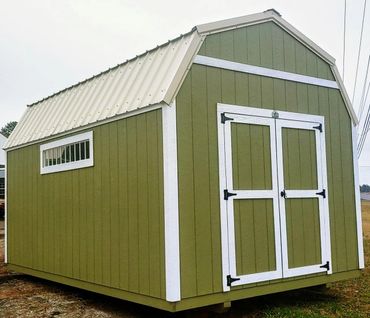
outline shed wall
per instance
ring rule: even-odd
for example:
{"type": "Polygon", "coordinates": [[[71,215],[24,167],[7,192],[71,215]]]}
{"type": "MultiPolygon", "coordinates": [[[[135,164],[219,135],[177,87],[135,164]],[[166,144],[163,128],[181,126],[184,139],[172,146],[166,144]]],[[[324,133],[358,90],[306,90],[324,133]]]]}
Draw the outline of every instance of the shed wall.
{"type": "Polygon", "coordinates": [[[8,152],[8,263],[47,273],[59,275],[58,281],[67,283],[69,278],[159,298],[165,299],[164,240],[162,118],[160,109],[93,128],[94,140],[94,167],[40,175],[39,144],[8,152]]]}
{"type": "MultiPolygon", "coordinates": [[[[232,104],[325,116],[329,207],[330,219],[333,273],[358,269],[356,222],[351,131],[351,121],[339,90],[313,86],[197,65],[193,64],[176,98],[177,112],[180,241],[181,273],[181,294],[183,298],[222,292],[221,246],[218,165],[218,150],[216,108],[219,102],[232,104]]],[[[283,30],[272,23],[266,23],[208,36],[198,54],[245,63],[329,79],[333,79],[329,65],[324,62],[283,30]]],[[[272,284],[275,282],[264,282],[257,285],[272,284]]],[[[252,284],[247,287],[257,286],[252,284]]]]}

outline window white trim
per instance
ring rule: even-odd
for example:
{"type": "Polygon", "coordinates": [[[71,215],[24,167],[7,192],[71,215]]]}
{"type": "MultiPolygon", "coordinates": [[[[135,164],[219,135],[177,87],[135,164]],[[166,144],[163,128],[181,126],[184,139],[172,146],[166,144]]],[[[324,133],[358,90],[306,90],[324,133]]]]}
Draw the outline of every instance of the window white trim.
{"type": "Polygon", "coordinates": [[[357,132],[356,127],[352,124],[352,136],[353,158],[354,177],[355,193],[356,216],[357,226],[357,230],[358,250],[358,254],[359,268],[362,269],[364,268],[364,260],[363,237],[362,223],[361,204],[360,194],[359,175],[358,159],[357,146],[357,132]]]}
{"type": "Polygon", "coordinates": [[[89,131],[84,133],[61,139],[51,142],[46,144],[40,145],[40,173],[45,174],[64,171],[89,167],[94,165],[93,137],[93,131],[89,131]],[[80,142],[89,140],[89,150],[90,158],[66,163],[49,166],[44,166],[44,160],[43,162],[44,155],[44,151],[58,147],[80,142]]]}
{"type": "Polygon", "coordinates": [[[335,81],[293,73],[262,67],[246,64],[234,62],[222,59],[199,55],[195,55],[194,62],[196,64],[213,67],[245,73],[263,76],[280,79],[296,82],[331,88],[340,89],[336,81],[335,81]]]}
{"type": "Polygon", "coordinates": [[[177,147],[176,114],[176,104],[175,101],[168,106],[163,106],[162,111],[163,139],[163,159],[164,181],[164,210],[165,232],[165,262],[166,300],[170,302],[180,301],[181,297],[180,282],[180,254],[179,231],[178,189],[177,147]]]}

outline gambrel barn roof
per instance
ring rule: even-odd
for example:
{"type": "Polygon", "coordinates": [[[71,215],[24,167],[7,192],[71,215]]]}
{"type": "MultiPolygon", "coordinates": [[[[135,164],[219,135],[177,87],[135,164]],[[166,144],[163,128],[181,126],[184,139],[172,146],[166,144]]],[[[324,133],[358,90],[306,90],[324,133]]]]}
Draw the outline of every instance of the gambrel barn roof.
{"type": "Polygon", "coordinates": [[[4,147],[8,149],[31,143],[68,132],[78,130],[107,120],[111,120],[130,112],[153,105],[170,104],[173,100],[206,36],[210,34],[270,21],[275,23],[286,31],[329,64],[334,75],[350,115],[354,124],[359,123],[346,92],[335,64],[335,59],[283,19],[275,10],[271,9],[264,12],[196,26],[188,33],[157,47],[119,65],[28,106],[23,116],[4,147]]]}

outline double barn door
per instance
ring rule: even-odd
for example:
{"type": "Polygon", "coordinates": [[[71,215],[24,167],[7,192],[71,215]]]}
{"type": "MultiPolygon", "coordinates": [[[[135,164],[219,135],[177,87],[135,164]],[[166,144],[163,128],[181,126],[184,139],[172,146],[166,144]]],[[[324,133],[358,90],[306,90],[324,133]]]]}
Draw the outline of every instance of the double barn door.
{"type": "Polygon", "coordinates": [[[273,111],[227,105],[218,105],[221,203],[222,249],[224,284],[225,292],[234,286],[288,277],[324,272],[331,273],[330,238],[328,207],[324,123],[323,117],[294,113],[273,111]]]}

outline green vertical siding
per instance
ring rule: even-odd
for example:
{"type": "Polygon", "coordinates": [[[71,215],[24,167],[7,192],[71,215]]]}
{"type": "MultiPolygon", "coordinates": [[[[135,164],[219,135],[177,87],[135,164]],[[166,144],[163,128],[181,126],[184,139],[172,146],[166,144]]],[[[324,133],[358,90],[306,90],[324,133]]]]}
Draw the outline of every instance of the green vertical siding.
{"type": "MultiPolygon", "coordinates": [[[[193,64],[176,98],[177,113],[180,233],[181,291],[183,299],[222,291],[221,254],[218,165],[218,152],[216,106],[218,102],[287,111],[320,115],[325,117],[328,182],[332,255],[332,267],[334,272],[342,272],[357,269],[358,263],[352,154],[351,121],[339,90],[246,74],[193,64]]],[[[329,79],[333,79],[329,65],[281,29],[271,22],[207,36],[199,54],[245,63],[329,79]]],[[[316,257],[317,249],[311,246],[312,251],[309,262],[316,257]]],[[[316,223],[315,216],[311,215],[306,222],[316,223]]],[[[265,282],[260,284],[273,284],[273,282],[265,282]]]]}
{"type": "Polygon", "coordinates": [[[286,200],[286,221],[287,231],[288,253],[288,267],[291,268],[320,264],[321,260],[321,249],[320,228],[319,211],[318,200],[315,198],[293,199],[288,198],[286,200]]]}
{"type": "Polygon", "coordinates": [[[207,36],[198,54],[218,58],[229,60],[241,63],[254,65],[310,76],[322,78],[330,80],[335,80],[328,64],[279,26],[273,22],[267,22],[265,23],[213,34],[207,36]]]}
{"type": "Polygon", "coordinates": [[[270,133],[270,126],[255,125],[239,123],[231,123],[231,137],[233,177],[233,189],[248,190],[272,190],[271,154],[270,133]]]}
{"type": "Polygon", "coordinates": [[[251,274],[276,270],[275,253],[274,220],[272,199],[250,199],[246,200],[240,199],[234,201],[235,242],[236,252],[236,265],[237,275],[251,274]]]}
{"type": "Polygon", "coordinates": [[[160,109],[143,114],[92,128],[94,132],[94,167],[40,175],[39,144],[8,152],[8,185],[9,263],[35,270],[145,295],[165,299],[164,254],[163,174],[162,123],[160,109]]]}
{"type": "Polygon", "coordinates": [[[282,128],[282,144],[284,171],[284,185],[286,190],[294,190],[317,189],[317,158],[316,147],[315,132],[311,130],[296,129],[288,128],[282,128]]]}

